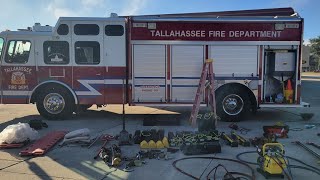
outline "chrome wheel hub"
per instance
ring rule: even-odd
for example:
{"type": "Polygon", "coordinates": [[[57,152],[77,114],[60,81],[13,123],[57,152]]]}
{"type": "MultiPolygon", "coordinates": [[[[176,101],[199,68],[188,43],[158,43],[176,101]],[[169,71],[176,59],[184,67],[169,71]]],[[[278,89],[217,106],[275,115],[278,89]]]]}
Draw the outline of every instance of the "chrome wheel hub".
{"type": "Polygon", "coordinates": [[[56,114],[61,113],[65,106],[65,101],[63,97],[60,94],[56,93],[49,93],[49,94],[45,96],[43,103],[44,107],[48,112],[52,114],[56,114]]]}
{"type": "Polygon", "coordinates": [[[224,98],[222,103],[224,112],[228,114],[229,115],[235,115],[239,114],[242,110],[244,106],[244,103],[242,98],[238,95],[234,94],[229,94],[231,95],[228,95],[224,98]]]}

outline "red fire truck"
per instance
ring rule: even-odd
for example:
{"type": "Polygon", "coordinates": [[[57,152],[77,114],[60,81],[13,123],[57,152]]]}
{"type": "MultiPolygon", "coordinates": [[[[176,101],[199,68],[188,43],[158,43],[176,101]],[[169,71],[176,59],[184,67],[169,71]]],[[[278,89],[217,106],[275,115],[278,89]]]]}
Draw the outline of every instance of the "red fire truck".
{"type": "MultiPolygon", "coordinates": [[[[0,33],[1,74],[1,104],[18,104],[35,103],[40,114],[47,118],[64,118],[80,109],[85,109],[94,104],[101,105],[126,103],[130,105],[159,106],[184,106],[193,104],[194,99],[203,63],[207,59],[214,59],[215,82],[217,106],[217,113],[223,120],[239,120],[240,116],[250,111],[254,112],[260,107],[299,107],[306,105],[301,100],[301,52],[303,28],[303,19],[291,8],[199,13],[132,16],[120,17],[115,14],[108,18],[80,17],[61,17],[54,27],[41,25],[37,22],[32,28],[22,29],[15,31],[4,31],[0,33]],[[123,92],[127,97],[123,101],[123,92]]],[[[207,93],[203,94],[202,105],[207,103],[207,93]]]]}

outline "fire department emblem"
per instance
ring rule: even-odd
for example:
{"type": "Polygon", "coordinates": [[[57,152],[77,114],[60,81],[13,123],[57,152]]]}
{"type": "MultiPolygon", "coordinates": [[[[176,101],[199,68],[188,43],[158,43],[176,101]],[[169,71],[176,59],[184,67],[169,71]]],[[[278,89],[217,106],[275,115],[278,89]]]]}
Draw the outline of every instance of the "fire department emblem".
{"type": "Polygon", "coordinates": [[[11,84],[22,85],[22,84],[26,84],[26,80],[25,75],[23,72],[13,72],[11,78],[11,84]]]}

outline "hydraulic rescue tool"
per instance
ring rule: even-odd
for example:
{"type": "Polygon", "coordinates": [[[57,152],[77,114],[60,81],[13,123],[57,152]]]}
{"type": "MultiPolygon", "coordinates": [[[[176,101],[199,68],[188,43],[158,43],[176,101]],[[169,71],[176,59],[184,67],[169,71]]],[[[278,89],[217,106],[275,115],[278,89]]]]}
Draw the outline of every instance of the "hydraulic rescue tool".
{"type": "Polygon", "coordinates": [[[227,144],[231,146],[232,147],[238,147],[238,142],[233,140],[233,139],[223,132],[221,134],[221,138],[227,142],[227,144]]]}
{"type": "Polygon", "coordinates": [[[243,127],[238,126],[236,123],[231,123],[228,127],[234,130],[240,131],[241,134],[246,134],[251,130],[243,127]]]}
{"type": "Polygon", "coordinates": [[[233,131],[231,132],[231,136],[234,140],[235,138],[239,143],[239,144],[243,146],[248,147],[250,146],[250,142],[241,136],[237,134],[233,131]]]}
{"type": "Polygon", "coordinates": [[[282,173],[287,173],[283,170],[287,167],[287,163],[284,157],[284,149],[282,144],[278,143],[267,143],[262,146],[262,149],[260,148],[257,149],[259,156],[257,160],[259,166],[256,170],[263,175],[266,179],[269,177],[279,177],[284,178],[284,174],[282,173]]]}
{"type": "Polygon", "coordinates": [[[249,140],[254,147],[260,147],[261,145],[261,148],[264,144],[269,143],[277,143],[277,137],[274,135],[269,135],[266,137],[256,137],[252,139],[249,139],[249,140]]]}
{"type": "Polygon", "coordinates": [[[108,148],[106,147],[102,147],[99,152],[97,156],[94,157],[94,159],[97,159],[99,157],[109,166],[111,166],[116,167],[120,165],[121,161],[121,149],[117,146],[114,143],[112,146],[108,148]]]}

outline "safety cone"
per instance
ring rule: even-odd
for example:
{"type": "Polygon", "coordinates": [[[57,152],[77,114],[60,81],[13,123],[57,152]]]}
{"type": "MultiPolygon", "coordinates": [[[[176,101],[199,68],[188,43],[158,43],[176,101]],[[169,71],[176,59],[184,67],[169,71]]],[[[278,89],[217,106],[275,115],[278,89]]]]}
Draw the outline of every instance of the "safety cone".
{"type": "Polygon", "coordinates": [[[287,103],[291,103],[289,104],[293,103],[293,91],[292,84],[290,79],[288,79],[285,91],[285,96],[287,103]]]}
{"type": "Polygon", "coordinates": [[[286,85],[286,90],[293,90],[292,87],[291,81],[292,80],[288,79],[287,86],[286,85]]]}

